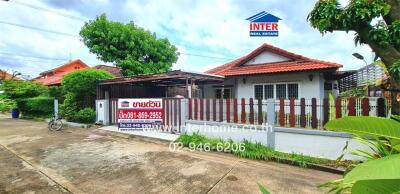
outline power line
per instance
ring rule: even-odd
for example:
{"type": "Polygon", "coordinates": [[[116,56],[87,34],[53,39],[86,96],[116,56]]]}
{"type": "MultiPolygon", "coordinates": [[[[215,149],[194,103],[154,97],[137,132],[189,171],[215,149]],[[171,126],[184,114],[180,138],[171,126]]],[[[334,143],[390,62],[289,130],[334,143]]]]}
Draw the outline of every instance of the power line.
{"type": "Polygon", "coordinates": [[[79,36],[72,34],[56,31],[44,29],[31,26],[24,25],[20,24],[13,23],[2,21],[0,21],[1,24],[12,25],[10,26],[15,26],[23,28],[27,28],[28,29],[40,31],[50,33],[61,35],[68,36],[72,37],[79,38],[79,36]]]}
{"type": "MultiPolygon", "coordinates": [[[[38,59],[49,60],[62,61],[66,61],[69,59],[63,58],[53,58],[40,56],[36,56],[22,55],[14,53],[2,52],[0,52],[0,55],[12,55],[16,57],[34,58],[38,59]]],[[[9,57],[11,56],[6,56],[9,57]]]]}
{"type": "Polygon", "coordinates": [[[87,21],[87,19],[82,17],[75,16],[63,13],[55,11],[51,9],[46,8],[34,5],[25,3],[26,2],[22,2],[14,0],[12,1],[7,1],[10,2],[24,6],[29,7],[33,9],[49,12],[55,14],[71,19],[82,21],[87,21]]]}
{"type": "Polygon", "coordinates": [[[185,53],[179,52],[179,54],[181,54],[185,55],[198,57],[211,58],[215,59],[228,60],[236,60],[231,58],[218,57],[203,55],[189,53],[185,53]]]}
{"type": "Polygon", "coordinates": [[[37,63],[43,63],[54,64],[55,62],[47,60],[33,60],[21,58],[18,58],[6,56],[1,56],[0,59],[4,59],[13,60],[23,61],[37,63]]]}

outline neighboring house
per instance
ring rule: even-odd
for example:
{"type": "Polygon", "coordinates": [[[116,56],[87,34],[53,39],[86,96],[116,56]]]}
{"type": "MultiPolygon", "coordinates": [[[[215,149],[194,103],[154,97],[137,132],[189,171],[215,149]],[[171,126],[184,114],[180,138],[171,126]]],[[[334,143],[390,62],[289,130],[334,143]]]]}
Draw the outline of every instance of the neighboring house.
{"type": "MultiPolygon", "coordinates": [[[[0,85],[2,85],[4,80],[20,80],[20,78],[19,78],[14,75],[7,73],[6,71],[0,70],[0,85]]],[[[0,94],[4,93],[2,92],[4,91],[0,90],[0,94]]]]}
{"type": "Polygon", "coordinates": [[[225,81],[221,84],[203,85],[203,97],[208,98],[261,98],[265,99],[272,98],[277,99],[282,98],[289,99],[291,96],[297,99],[305,97],[306,99],[317,98],[321,99],[327,97],[329,92],[338,93],[337,89],[336,72],[342,65],[334,63],[308,58],[267,44],[263,44],[252,52],[240,58],[207,71],[206,73],[225,76],[225,81]]]}
{"type": "Polygon", "coordinates": [[[44,85],[51,86],[55,86],[60,85],[62,80],[63,76],[74,71],[82,69],[89,68],[89,66],[79,59],[77,59],[69,62],[53,69],[41,73],[38,77],[34,79],[35,81],[43,84],[44,85]]]}
{"type": "Polygon", "coordinates": [[[102,65],[97,65],[91,68],[95,69],[99,69],[104,70],[112,74],[116,77],[123,77],[122,73],[120,68],[112,66],[102,65]]]}
{"type": "Polygon", "coordinates": [[[383,95],[382,89],[380,88],[380,84],[386,79],[388,78],[387,71],[380,60],[371,64],[365,66],[357,70],[347,71],[348,75],[339,80],[339,88],[340,92],[343,92],[357,88],[363,88],[367,89],[366,95],[370,97],[382,97],[383,95]]]}
{"type": "Polygon", "coordinates": [[[7,71],[0,70],[0,81],[7,80],[20,80],[20,78],[19,78],[14,75],[12,75],[6,72],[7,71]]]}

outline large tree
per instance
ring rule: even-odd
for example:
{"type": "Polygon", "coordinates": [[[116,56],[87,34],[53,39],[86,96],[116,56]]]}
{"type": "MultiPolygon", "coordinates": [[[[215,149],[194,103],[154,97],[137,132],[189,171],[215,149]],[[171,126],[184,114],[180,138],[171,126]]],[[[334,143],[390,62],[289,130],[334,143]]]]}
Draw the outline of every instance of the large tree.
{"type": "Polygon", "coordinates": [[[167,39],[158,39],[156,35],[137,26],[132,22],[125,24],[108,20],[105,14],[102,14],[95,19],[85,23],[80,32],[83,41],[90,51],[98,56],[98,58],[106,62],[112,62],[121,68],[124,75],[128,76],[141,74],[158,73],[165,72],[171,69],[172,64],[176,62],[178,56],[176,47],[170,43],[167,39]]]}
{"type": "Polygon", "coordinates": [[[400,114],[400,105],[396,98],[400,91],[400,0],[351,0],[347,6],[341,6],[337,0],[319,0],[309,15],[308,19],[313,27],[319,30],[322,34],[335,31],[355,31],[355,44],[368,44],[375,53],[382,61],[388,69],[390,76],[385,84],[383,84],[384,89],[392,92],[392,114],[400,114]]]}

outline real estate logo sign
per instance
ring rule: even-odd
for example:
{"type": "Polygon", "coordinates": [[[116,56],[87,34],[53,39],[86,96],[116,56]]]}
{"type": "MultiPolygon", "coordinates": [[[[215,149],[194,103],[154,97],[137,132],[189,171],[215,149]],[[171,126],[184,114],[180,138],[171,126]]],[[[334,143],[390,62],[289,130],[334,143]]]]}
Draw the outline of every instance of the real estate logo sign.
{"type": "Polygon", "coordinates": [[[141,129],[148,129],[152,128],[157,125],[162,125],[163,112],[162,99],[156,99],[151,98],[147,99],[118,99],[118,127],[120,130],[141,129]]]}
{"type": "Polygon", "coordinates": [[[280,19],[280,18],[273,15],[264,11],[261,12],[246,19],[250,21],[249,30],[250,28],[250,36],[278,36],[279,34],[279,27],[278,23],[280,19]]]}

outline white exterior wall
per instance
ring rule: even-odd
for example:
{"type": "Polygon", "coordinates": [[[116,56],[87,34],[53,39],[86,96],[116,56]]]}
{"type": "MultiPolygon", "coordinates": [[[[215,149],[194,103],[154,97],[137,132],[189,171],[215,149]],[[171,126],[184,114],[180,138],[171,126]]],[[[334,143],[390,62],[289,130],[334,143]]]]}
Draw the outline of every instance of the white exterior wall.
{"type": "Polygon", "coordinates": [[[314,72],[300,72],[298,73],[279,74],[269,75],[262,75],[258,76],[254,75],[250,76],[243,76],[234,78],[230,78],[226,80],[223,84],[209,85],[204,85],[204,98],[215,98],[215,86],[228,85],[233,85],[233,97],[240,98],[254,98],[254,85],[259,84],[266,84],[289,83],[299,83],[299,98],[304,98],[308,99],[315,98],[321,99],[325,97],[324,86],[324,79],[322,73],[314,72]],[[313,75],[313,79],[311,82],[308,78],[311,73],[313,75]]]}
{"type": "MultiPolygon", "coordinates": [[[[275,150],[287,153],[293,153],[334,160],[343,154],[343,149],[345,146],[347,141],[349,141],[348,150],[355,150],[360,149],[369,152],[370,150],[367,146],[363,145],[356,141],[351,139],[351,135],[345,133],[329,131],[302,129],[295,129],[277,128],[274,129],[275,138],[274,142],[275,146],[275,150]]],[[[204,135],[210,138],[220,138],[226,140],[232,139],[235,142],[239,142],[244,140],[248,140],[254,143],[260,143],[267,146],[268,140],[268,133],[264,130],[267,128],[259,128],[262,126],[252,125],[233,124],[205,121],[198,121],[188,120],[186,123],[186,127],[185,132],[189,134],[196,133],[204,135]],[[256,131],[254,127],[258,129],[256,131]]],[[[343,159],[350,160],[363,160],[359,157],[346,152],[343,159]]]]}
{"type": "Polygon", "coordinates": [[[280,62],[292,60],[288,58],[277,54],[265,51],[255,57],[249,60],[248,62],[244,63],[244,65],[251,65],[256,64],[269,63],[280,62]]]}

